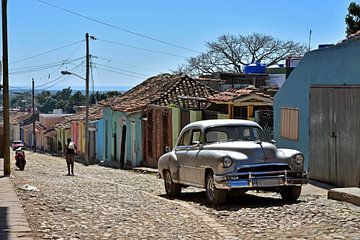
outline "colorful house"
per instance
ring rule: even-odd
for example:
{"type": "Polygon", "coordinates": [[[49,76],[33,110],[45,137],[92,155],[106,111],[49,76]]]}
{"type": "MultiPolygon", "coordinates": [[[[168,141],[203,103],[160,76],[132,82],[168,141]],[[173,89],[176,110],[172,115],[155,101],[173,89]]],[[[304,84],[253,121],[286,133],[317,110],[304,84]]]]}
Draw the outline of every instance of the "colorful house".
{"type": "MultiPolygon", "coordinates": [[[[83,110],[67,118],[57,126],[58,130],[58,139],[63,147],[67,145],[67,139],[71,139],[77,147],[77,152],[80,157],[84,159],[85,151],[85,111],[83,110]]],[[[89,162],[93,163],[99,160],[102,160],[103,148],[103,141],[102,110],[103,108],[102,101],[95,105],[90,106],[89,109],[89,162]]]]}
{"type": "Polygon", "coordinates": [[[359,159],[360,151],[359,145],[360,141],[359,112],[360,100],[360,31],[348,40],[331,47],[315,50],[307,53],[275,96],[274,107],[275,138],[278,146],[297,149],[305,155],[305,167],[309,170],[310,178],[344,187],[360,187],[360,163],[359,159]]]}
{"type": "Polygon", "coordinates": [[[240,119],[255,120],[255,112],[261,110],[272,110],[273,98],[269,95],[261,92],[257,89],[253,87],[248,87],[243,89],[230,89],[226,91],[220,92],[208,97],[208,100],[213,104],[208,109],[219,113],[217,118],[232,119],[240,119]]]}
{"type": "Polygon", "coordinates": [[[199,110],[205,108],[209,105],[205,98],[216,92],[185,75],[179,75],[161,74],[150,78],[119,97],[114,98],[104,110],[103,115],[105,131],[105,149],[103,158],[105,162],[111,163],[120,167],[145,165],[147,166],[156,167],[158,156],[163,153],[166,145],[171,146],[183,124],[190,122],[190,115],[192,120],[201,119],[201,113],[189,113],[193,109],[199,110]]]}
{"type": "Polygon", "coordinates": [[[21,139],[20,132],[20,127],[23,123],[23,122],[32,117],[32,113],[24,112],[19,112],[10,116],[10,140],[12,141],[21,139]]]}

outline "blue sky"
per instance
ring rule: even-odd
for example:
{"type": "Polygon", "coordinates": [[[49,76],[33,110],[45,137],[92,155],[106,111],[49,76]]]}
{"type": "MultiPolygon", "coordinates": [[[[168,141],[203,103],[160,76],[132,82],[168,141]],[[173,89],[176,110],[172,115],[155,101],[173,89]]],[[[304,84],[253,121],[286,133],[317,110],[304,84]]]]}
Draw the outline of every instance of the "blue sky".
{"type": "MultiPolygon", "coordinates": [[[[60,70],[70,70],[85,77],[85,69],[80,58],[85,56],[85,43],[74,43],[83,40],[86,32],[99,39],[89,43],[94,64],[93,75],[95,90],[110,86],[129,88],[156,74],[169,71],[186,62],[186,58],[197,56],[196,52],[180,49],[143,38],[81,18],[51,7],[36,0],[8,0],[8,26],[10,74],[10,86],[31,88],[31,77],[35,79],[36,89],[43,89],[70,86],[77,88],[85,85],[82,79],[71,76],[60,76],[60,70]],[[123,44],[178,55],[174,56],[159,54],[108,43],[107,40],[123,44]],[[71,46],[36,57],[24,59],[72,43],[71,46]],[[75,60],[71,63],[64,63],[65,60],[75,60]]],[[[236,34],[249,34],[255,32],[269,34],[283,40],[292,40],[307,44],[309,31],[312,30],[312,49],[316,48],[318,44],[337,42],[345,37],[345,27],[344,18],[347,12],[347,7],[351,1],[343,0],[304,0],[300,1],[278,0],[256,1],[228,0],[184,0],[180,1],[158,0],[149,1],[125,0],[43,0],[47,2],[125,29],[200,52],[205,50],[205,42],[214,40],[223,33],[236,34]]]]}

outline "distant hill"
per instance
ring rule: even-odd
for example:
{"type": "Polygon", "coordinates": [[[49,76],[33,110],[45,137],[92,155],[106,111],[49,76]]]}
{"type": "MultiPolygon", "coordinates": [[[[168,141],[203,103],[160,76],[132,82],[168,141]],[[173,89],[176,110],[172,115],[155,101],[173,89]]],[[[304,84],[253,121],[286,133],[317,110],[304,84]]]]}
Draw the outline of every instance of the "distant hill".
{"type": "MultiPolygon", "coordinates": [[[[94,88],[94,92],[99,92],[104,93],[102,92],[117,91],[124,92],[128,91],[131,87],[123,86],[100,86],[102,87],[98,87],[94,88]]],[[[18,93],[31,92],[31,89],[27,87],[23,87],[19,86],[20,87],[14,87],[13,89],[11,86],[9,92],[11,96],[13,93],[18,93]]],[[[72,92],[81,91],[81,93],[85,95],[85,87],[77,86],[71,86],[71,89],[74,91],[72,92]]],[[[47,89],[46,90],[52,92],[50,93],[55,93],[62,90],[68,87],[62,86],[58,87],[55,87],[47,89]]],[[[39,89],[39,90],[35,88],[35,94],[37,94],[43,91],[44,91],[44,89],[39,89]]],[[[90,86],[89,92],[92,93],[92,89],[90,86]]]]}

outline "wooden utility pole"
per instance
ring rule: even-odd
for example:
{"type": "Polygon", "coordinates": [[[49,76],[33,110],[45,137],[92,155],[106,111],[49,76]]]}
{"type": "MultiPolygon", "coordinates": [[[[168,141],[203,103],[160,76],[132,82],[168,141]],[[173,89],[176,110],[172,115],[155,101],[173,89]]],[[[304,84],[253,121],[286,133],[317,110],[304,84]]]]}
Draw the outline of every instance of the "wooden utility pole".
{"type": "Polygon", "coordinates": [[[90,63],[89,44],[89,35],[87,32],[85,36],[86,40],[86,85],[86,104],[85,123],[85,162],[87,166],[89,163],[89,77],[90,63]]]}
{"type": "Polygon", "coordinates": [[[35,124],[36,120],[35,105],[35,94],[34,81],[34,77],[32,80],[32,110],[33,126],[33,151],[36,152],[36,131],[35,124]]]}
{"type": "Polygon", "coordinates": [[[4,132],[3,146],[4,160],[4,176],[10,176],[11,173],[10,162],[9,129],[10,131],[9,112],[9,86],[8,63],[8,49],[7,26],[7,0],[2,0],[2,30],[3,52],[3,110],[4,132]]]}

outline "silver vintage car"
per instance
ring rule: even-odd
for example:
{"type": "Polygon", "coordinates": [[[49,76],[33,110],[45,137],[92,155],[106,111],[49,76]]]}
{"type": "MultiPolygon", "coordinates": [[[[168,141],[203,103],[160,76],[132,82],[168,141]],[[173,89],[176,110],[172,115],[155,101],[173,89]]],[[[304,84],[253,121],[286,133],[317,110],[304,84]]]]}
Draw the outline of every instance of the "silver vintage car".
{"type": "Polygon", "coordinates": [[[274,144],[262,140],[262,128],[255,122],[244,120],[206,120],[191,123],[184,127],[180,134],[176,145],[173,150],[166,153],[160,157],[158,164],[159,176],[164,179],[166,194],[171,197],[179,196],[182,187],[193,186],[205,188],[207,201],[211,204],[218,205],[224,203],[229,190],[239,189],[245,191],[252,189],[260,189],[280,192],[283,199],[289,201],[294,201],[300,197],[302,185],[308,183],[308,174],[304,170],[304,157],[299,151],[290,149],[277,149],[274,144]]]}

